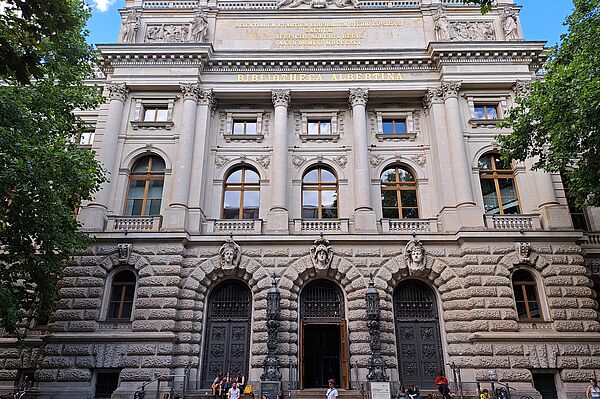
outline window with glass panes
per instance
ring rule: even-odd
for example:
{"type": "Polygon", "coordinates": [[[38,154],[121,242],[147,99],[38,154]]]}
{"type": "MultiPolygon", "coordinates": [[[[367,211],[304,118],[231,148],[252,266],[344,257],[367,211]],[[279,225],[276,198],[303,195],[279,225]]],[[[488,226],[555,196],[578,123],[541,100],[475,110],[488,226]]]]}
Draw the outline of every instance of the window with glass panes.
{"type": "Polygon", "coordinates": [[[331,127],[331,119],[325,119],[321,120],[307,120],[307,135],[328,135],[332,134],[331,127]]]}
{"type": "Polygon", "coordinates": [[[302,215],[303,219],[338,219],[338,186],[336,176],[328,169],[321,167],[317,167],[306,172],[303,178],[302,185],[302,215]]]}
{"type": "Polygon", "coordinates": [[[383,134],[394,135],[407,134],[406,119],[386,118],[382,120],[383,134]]]}
{"type": "Polygon", "coordinates": [[[135,292],[136,276],[131,270],[124,270],[115,274],[113,278],[111,287],[107,317],[107,319],[124,319],[129,320],[131,316],[135,292]]]}
{"type": "Polygon", "coordinates": [[[224,183],[223,206],[223,219],[258,219],[259,213],[260,185],[258,172],[245,166],[230,173],[224,183]]]}
{"type": "Polygon", "coordinates": [[[494,120],[498,119],[498,104],[482,104],[474,103],[474,119],[490,120],[494,120]]]}
{"type": "Polygon", "coordinates": [[[232,134],[237,135],[257,135],[257,120],[255,119],[236,120],[233,121],[233,130],[232,134]]]}
{"type": "Polygon", "coordinates": [[[417,196],[417,184],[415,179],[411,172],[400,166],[393,166],[384,170],[381,176],[381,191],[383,218],[398,219],[410,219],[419,218],[419,214],[417,196]]]}
{"type": "Polygon", "coordinates": [[[571,193],[570,184],[568,179],[565,175],[561,175],[562,180],[565,194],[574,229],[584,231],[588,231],[588,225],[585,212],[585,208],[583,208],[577,204],[571,193]]]}
{"type": "Polygon", "coordinates": [[[521,214],[516,184],[513,171],[509,164],[501,160],[500,154],[485,154],[479,159],[478,164],[480,183],[482,191],[484,206],[486,214],[521,214]]]}
{"type": "Polygon", "coordinates": [[[512,275],[513,288],[516,306],[519,319],[523,320],[530,319],[541,319],[542,315],[539,300],[535,278],[527,270],[518,270],[512,275]]]}
{"type": "Polygon", "coordinates": [[[149,106],[144,106],[144,110],[143,119],[144,122],[164,122],[168,121],[168,106],[157,106],[147,105],[149,106]]]}
{"type": "Polygon", "coordinates": [[[141,159],[135,164],[130,173],[128,190],[125,205],[125,215],[131,215],[144,216],[159,215],[160,211],[164,181],[165,164],[161,157],[155,156],[148,156],[141,159]]]}

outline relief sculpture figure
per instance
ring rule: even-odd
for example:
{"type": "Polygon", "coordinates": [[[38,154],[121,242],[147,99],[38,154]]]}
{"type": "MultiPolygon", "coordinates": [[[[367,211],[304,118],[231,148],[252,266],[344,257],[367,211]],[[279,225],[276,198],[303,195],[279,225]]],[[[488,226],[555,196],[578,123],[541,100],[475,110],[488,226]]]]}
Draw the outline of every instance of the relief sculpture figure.
{"type": "Polygon", "coordinates": [[[137,30],[139,29],[140,23],[140,16],[137,10],[133,9],[128,13],[125,21],[123,23],[121,38],[121,42],[126,43],[134,43],[137,30]]]}
{"type": "Polygon", "coordinates": [[[503,20],[503,29],[505,36],[505,40],[514,40],[518,39],[517,25],[517,21],[515,13],[509,6],[504,9],[503,20]]]}
{"type": "Polygon", "coordinates": [[[208,27],[208,23],[206,15],[204,11],[200,9],[196,14],[190,23],[187,41],[190,42],[201,42],[205,39],[207,32],[208,27]]]}

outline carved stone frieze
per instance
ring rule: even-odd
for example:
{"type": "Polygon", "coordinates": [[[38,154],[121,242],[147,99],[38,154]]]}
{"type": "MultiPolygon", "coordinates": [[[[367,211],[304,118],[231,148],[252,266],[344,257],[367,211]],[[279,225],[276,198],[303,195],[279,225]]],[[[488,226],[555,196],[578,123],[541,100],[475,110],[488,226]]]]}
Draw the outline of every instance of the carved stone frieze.
{"type": "Polygon", "coordinates": [[[358,0],[281,0],[276,4],[277,8],[286,7],[294,8],[304,4],[309,6],[312,8],[326,8],[330,6],[334,5],[339,8],[344,8],[348,7],[359,8],[358,0]]]}
{"type": "Polygon", "coordinates": [[[266,169],[268,169],[270,165],[270,156],[266,155],[261,155],[256,158],[256,161],[262,166],[266,169]]]}
{"type": "Polygon", "coordinates": [[[496,40],[496,36],[493,21],[450,21],[451,33],[450,40],[457,41],[492,41],[496,40]]]}
{"type": "Polygon", "coordinates": [[[333,158],[333,161],[337,163],[340,167],[344,168],[346,166],[347,162],[347,156],[345,155],[341,155],[333,158]]]}
{"type": "Polygon", "coordinates": [[[192,100],[197,102],[199,97],[200,91],[200,87],[198,83],[180,83],[180,89],[182,93],[184,101],[185,100],[192,100]]]}
{"type": "Polygon", "coordinates": [[[291,97],[290,90],[284,89],[281,89],[277,90],[272,90],[272,101],[275,107],[282,106],[288,108],[291,100],[291,97]]]}
{"type": "Polygon", "coordinates": [[[110,83],[106,85],[108,92],[108,96],[110,100],[118,100],[122,102],[125,102],[127,98],[129,92],[129,88],[127,87],[125,83],[110,83]]]}
{"type": "Polygon", "coordinates": [[[370,155],[370,164],[374,167],[376,167],[382,163],[384,158],[380,154],[370,155]]]}
{"type": "Polygon", "coordinates": [[[357,88],[355,89],[350,89],[349,98],[349,105],[352,109],[353,108],[358,105],[366,106],[368,99],[368,89],[357,88]]]}
{"type": "Polygon", "coordinates": [[[215,158],[215,165],[220,168],[221,167],[223,167],[226,163],[230,161],[230,158],[227,157],[222,155],[217,155],[215,158]]]}
{"type": "Polygon", "coordinates": [[[531,93],[531,89],[532,81],[528,80],[517,80],[513,85],[513,92],[514,90],[516,96],[519,97],[526,97],[531,93]]]}
{"type": "Polygon", "coordinates": [[[425,154],[415,154],[417,155],[413,155],[411,158],[415,163],[422,167],[424,167],[426,163],[426,158],[425,154]]]}
{"type": "Polygon", "coordinates": [[[148,24],[145,31],[144,42],[149,43],[197,43],[205,41],[208,29],[208,23],[205,11],[201,10],[196,13],[191,21],[187,24],[148,24]]]}
{"type": "Polygon", "coordinates": [[[232,237],[229,237],[221,247],[219,251],[220,262],[220,266],[224,269],[230,269],[234,268],[238,266],[241,260],[241,249],[239,245],[234,241],[232,237]]]}
{"type": "Polygon", "coordinates": [[[301,156],[295,155],[292,158],[292,162],[294,166],[298,168],[304,164],[306,162],[306,158],[301,156]]]}
{"type": "Polygon", "coordinates": [[[315,240],[313,245],[310,250],[311,260],[315,268],[320,270],[324,270],[328,268],[333,258],[333,253],[331,245],[328,240],[324,238],[321,233],[321,237],[315,240]]]}

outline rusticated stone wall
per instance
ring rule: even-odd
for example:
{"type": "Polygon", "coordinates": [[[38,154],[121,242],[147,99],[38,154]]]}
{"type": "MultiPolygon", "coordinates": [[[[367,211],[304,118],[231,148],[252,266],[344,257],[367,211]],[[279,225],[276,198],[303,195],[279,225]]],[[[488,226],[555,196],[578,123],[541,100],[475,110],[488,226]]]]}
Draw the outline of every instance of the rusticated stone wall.
{"type": "MultiPolygon", "coordinates": [[[[365,375],[370,352],[364,297],[369,274],[373,273],[381,298],[381,329],[382,353],[394,379],[398,379],[392,295],[397,283],[407,278],[416,278],[429,284],[439,297],[444,363],[454,362],[463,369],[463,379],[468,381],[483,380],[488,369],[494,369],[500,379],[514,383],[526,392],[531,391],[532,369],[558,370],[567,393],[578,391],[587,378],[600,376],[600,326],[588,271],[584,266],[579,245],[532,242],[530,255],[524,258],[518,254],[513,242],[444,243],[423,241],[428,263],[422,271],[410,273],[404,262],[403,245],[391,242],[367,243],[338,243],[331,237],[334,256],[330,266],[317,268],[310,257],[311,240],[298,240],[289,244],[264,245],[240,240],[242,256],[239,266],[222,266],[218,252],[222,241],[180,244],[133,242],[133,251],[127,259],[120,258],[115,244],[110,243],[94,246],[79,256],[66,268],[60,291],[61,299],[50,326],[51,332],[43,341],[31,335],[24,349],[15,348],[14,341],[3,339],[0,346],[0,388],[12,385],[19,369],[37,369],[36,377],[46,396],[58,395],[68,383],[72,397],[85,397],[93,391],[94,370],[108,368],[121,369],[120,395],[129,396],[133,389],[154,376],[180,370],[189,362],[196,366],[200,361],[206,302],[211,289],[225,278],[235,278],[248,283],[253,295],[252,335],[250,360],[251,380],[257,380],[267,351],[266,298],[272,272],[277,276],[281,292],[282,320],[279,336],[278,356],[283,367],[298,357],[299,293],[306,284],[316,278],[324,277],[336,282],[344,292],[349,333],[350,362],[359,364],[361,376],[365,375]],[[116,268],[134,268],[138,276],[134,313],[130,323],[103,322],[107,279],[116,268]],[[537,323],[518,322],[510,279],[511,272],[517,267],[526,267],[538,274],[541,300],[545,321],[537,323]]],[[[195,366],[193,379],[200,378],[195,366]]]]}

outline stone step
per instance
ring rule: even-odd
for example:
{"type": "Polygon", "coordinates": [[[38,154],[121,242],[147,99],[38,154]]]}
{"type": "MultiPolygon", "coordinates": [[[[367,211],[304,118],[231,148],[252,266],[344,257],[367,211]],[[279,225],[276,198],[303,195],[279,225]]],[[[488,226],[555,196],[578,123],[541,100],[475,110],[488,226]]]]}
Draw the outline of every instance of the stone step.
{"type": "MultiPolygon", "coordinates": [[[[325,399],[327,388],[317,388],[315,389],[292,390],[291,395],[292,399],[325,399]]],[[[188,390],[185,395],[186,399],[213,399],[211,389],[201,389],[199,390],[188,390]]],[[[350,390],[338,389],[338,398],[349,399],[362,399],[360,391],[350,390]]],[[[289,399],[289,392],[285,391],[283,399],[289,399]]],[[[241,399],[249,399],[249,395],[242,395],[241,399]]],[[[260,399],[258,396],[259,392],[255,390],[256,399],[260,399]]],[[[226,397],[218,398],[216,399],[226,399],[226,397]]]]}

